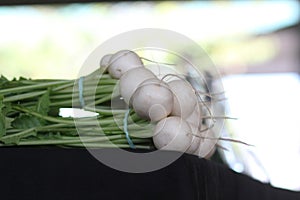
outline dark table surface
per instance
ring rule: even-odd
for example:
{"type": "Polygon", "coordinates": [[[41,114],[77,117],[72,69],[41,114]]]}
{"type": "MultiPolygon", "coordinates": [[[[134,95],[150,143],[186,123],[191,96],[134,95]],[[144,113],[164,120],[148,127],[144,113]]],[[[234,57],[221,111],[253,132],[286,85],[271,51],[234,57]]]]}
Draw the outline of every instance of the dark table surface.
{"type": "MultiPolygon", "coordinates": [[[[0,170],[1,174],[0,183],[0,199],[24,199],[37,200],[50,199],[56,200],[58,199],[71,200],[82,199],[86,200],[93,199],[157,199],[186,200],[190,199],[205,200],[244,200],[257,199],[268,200],[300,200],[300,193],[281,189],[274,188],[269,185],[258,182],[245,175],[239,174],[220,164],[190,155],[184,154],[177,160],[165,168],[156,171],[145,173],[131,173],[121,172],[110,168],[100,162],[91,155],[87,150],[83,149],[41,148],[0,148],[0,170]]],[[[168,152],[170,155],[176,152],[168,152]]]]}

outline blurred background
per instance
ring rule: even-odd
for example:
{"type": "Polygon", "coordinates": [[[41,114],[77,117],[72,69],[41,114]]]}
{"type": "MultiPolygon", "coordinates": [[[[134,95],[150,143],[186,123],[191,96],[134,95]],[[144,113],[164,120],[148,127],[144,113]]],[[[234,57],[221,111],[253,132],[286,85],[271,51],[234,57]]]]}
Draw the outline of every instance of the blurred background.
{"type": "MultiPolygon", "coordinates": [[[[227,115],[238,118],[238,120],[227,120],[224,129],[224,135],[249,143],[255,146],[248,146],[226,142],[220,144],[228,150],[219,152],[225,161],[234,171],[245,173],[264,182],[270,182],[273,186],[295,190],[300,190],[300,82],[299,76],[300,70],[300,30],[299,26],[300,10],[298,1],[219,1],[199,2],[195,1],[183,2],[152,2],[125,2],[27,5],[19,6],[0,6],[0,73],[10,79],[21,76],[35,78],[76,78],[80,68],[87,57],[96,47],[106,40],[120,33],[140,28],[160,28],[172,30],[182,34],[197,42],[207,53],[216,66],[221,76],[226,97],[228,98],[227,115]]],[[[186,49],[187,53],[197,57],[191,49],[186,49]]]]}

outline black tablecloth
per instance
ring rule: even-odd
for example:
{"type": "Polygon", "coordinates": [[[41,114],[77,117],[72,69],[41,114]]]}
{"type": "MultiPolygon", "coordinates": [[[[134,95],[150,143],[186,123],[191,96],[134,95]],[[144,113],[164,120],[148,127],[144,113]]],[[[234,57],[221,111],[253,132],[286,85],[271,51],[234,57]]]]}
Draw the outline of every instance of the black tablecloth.
{"type": "Polygon", "coordinates": [[[110,168],[100,163],[84,149],[38,148],[1,148],[0,151],[0,199],[6,200],[11,199],[39,199],[37,200],[50,199],[56,200],[58,199],[71,200],[82,199],[86,200],[93,199],[128,199],[132,200],[139,199],[154,199],[187,200],[191,199],[208,200],[248,200],[252,199],[275,200],[279,199],[284,200],[300,200],[300,193],[274,188],[269,185],[258,182],[245,175],[236,173],[222,165],[193,156],[185,154],[169,166],[157,171],[147,173],[137,174],[121,172],[110,168]]]}

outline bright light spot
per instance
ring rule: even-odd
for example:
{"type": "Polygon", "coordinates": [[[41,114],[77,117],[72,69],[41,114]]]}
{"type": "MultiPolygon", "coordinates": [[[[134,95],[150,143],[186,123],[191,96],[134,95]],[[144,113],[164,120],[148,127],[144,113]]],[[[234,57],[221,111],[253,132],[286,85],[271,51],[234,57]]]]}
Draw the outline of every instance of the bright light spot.
{"type": "Polygon", "coordinates": [[[235,171],[240,173],[243,172],[244,168],[242,164],[240,163],[235,163],[233,167],[233,171],[234,169],[235,171]]]}
{"type": "Polygon", "coordinates": [[[298,74],[261,74],[259,75],[238,75],[227,77],[223,79],[224,88],[229,101],[230,115],[238,118],[238,120],[229,122],[235,133],[234,137],[246,142],[254,145],[254,147],[248,148],[238,144],[239,157],[244,161],[245,169],[254,177],[264,181],[267,175],[270,180],[272,185],[279,187],[296,190],[300,190],[300,128],[299,123],[300,103],[300,83],[298,74]],[[250,155],[248,149],[253,151],[250,155]],[[263,174],[265,169],[266,174],[263,174]]]}
{"type": "Polygon", "coordinates": [[[68,108],[60,108],[60,110],[59,115],[63,117],[81,118],[88,117],[93,117],[98,116],[98,113],[88,111],[82,110],[84,109],[68,108]]]}

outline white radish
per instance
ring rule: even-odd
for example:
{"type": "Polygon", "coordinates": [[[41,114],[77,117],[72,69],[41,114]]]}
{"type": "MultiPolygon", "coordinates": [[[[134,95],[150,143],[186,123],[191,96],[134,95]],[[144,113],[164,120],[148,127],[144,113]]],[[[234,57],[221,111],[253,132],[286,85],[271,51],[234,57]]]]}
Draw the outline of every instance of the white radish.
{"type": "Polygon", "coordinates": [[[109,74],[114,78],[118,79],[126,72],[131,69],[139,67],[143,67],[143,64],[140,58],[135,52],[127,50],[122,50],[112,55],[109,61],[109,65],[108,70],[109,74]]]}
{"type": "Polygon", "coordinates": [[[190,84],[186,81],[182,80],[175,80],[168,83],[168,84],[174,96],[174,101],[173,108],[171,114],[172,115],[176,116],[180,116],[184,118],[188,117],[191,114],[195,108],[197,103],[197,97],[194,90],[190,84]]]}
{"type": "Polygon", "coordinates": [[[201,140],[203,140],[199,137],[193,136],[192,141],[190,146],[186,151],[186,153],[190,154],[194,154],[199,147],[201,143],[201,140]]]}
{"type": "MultiPolygon", "coordinates": [[[[201,157],[209,159],[213,154],[216,148],[216,145],[218,141],[214,133],[211,129],[206,130],[208,131],[202,132],[200,133],[203,138],[200,143],[198,148],[193,154],[198,156],[201,157]]],[[[203,130],[207,128],[204,124],[202,128],[203,130]]]]}
{"type": "Polygon", "coordinates": [[[110,60],[113,54],[108,54],[104,56],[103,56],[100,62],[100,67],[105,68],[109,66],[110,60]]]}
{"type": "Polygon", "coordinates": [[[210,151],[209,151],[207,155],[206,153],[206,157],[205,155],[204,158],[209,159],[213,156],[217,148],[215,144],[210,151]]]}
{"type": "Polygon", "coordinates": [[[163,81],[165,82],[169,82],[175,80],[179,80],[179,78],[177,76],[178,72],[170,65],[163,64],[157,63],[150,63],[152,64],[148,64],[144,67],[146,67],[154,73],[158,79],[160,79],[164,78],[163,81]],[[166,78],[166,75],[170,75],[168,76],[166,78]]]}
{"type": "Polygon", "coordinates": [[[190,126],[191,128],[191,130],[194,136],[193,137],[191,145],[187,150],[186,153],[192,154],[193,153],[199,148],[200,142],[203,139],[194,135],[196,135],[200,136],[200,134],[199,130],[201,130],[202,124],[201,113],[201,109],[199,104],[197,102],[197,106],[196,106],[194,111],[191,114],[191,115],[186,118],[186,120],[190,126]]]}
{"type": "Polygon", "coordinates": [[[175,116],[171,116],[171,117],[164,118],[164,119],[158,122],[154,130],[153,142],[154,142],[155,147],[159,149],[177,151],[184,152],[190,147],[192,139],[193,138],[191,134],[191,129],[188,123],[183,119],[179,117],[175,116]]]}
{"type": "Polygon", "coordinates": [[[150,120],[154,122],[158,121],[166,117],[171,113],[173,105],[173,97],[172,93],[167,84],[162,81],[155,78],[152,79],[148,79],[140,84],[135,92],[132,97],[132,106],[135,111],[141,118],[145,119],[150,120]]]}
{"type": "Polygon", "coordinates": [[[120,93],[124,100],[129,106],[130,104],[130,100],[132,96],[136,90],[139,85],[144,81],[151,78],[155,78],[155,75],[149,70],[143,67],[140,67],[132,69],[129,70],[121,76],[119,84],[120,86],[120,93]]]}
{"type": "Polygon", "coordinates": [[[201,128],[202,120],[201,106],[200,105],[197,101],[193,111],[192,112],[189,116],[185,118],[187,122],[191,125],[193,125],[193,126],[198,128],[199,129],[201,128]]]}

